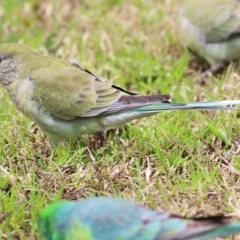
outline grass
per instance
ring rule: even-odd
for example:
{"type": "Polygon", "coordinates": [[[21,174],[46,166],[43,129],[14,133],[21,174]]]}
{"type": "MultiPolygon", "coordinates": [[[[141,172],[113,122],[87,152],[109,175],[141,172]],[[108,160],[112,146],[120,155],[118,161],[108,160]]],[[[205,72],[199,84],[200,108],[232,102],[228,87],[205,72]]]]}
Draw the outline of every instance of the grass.
{"type": "MultiPolygon", "coordinates": [[[[50,152],[46,151],[46,140],[42,131],[28,119],[18,112],[4,90],[0,89],[0,152],[0,239],[40,239],[37,227],[37,217],[42,208],[50,202],[60,199],[76,199],[92,196],[102,196],[130,198],[152,208],[170,211],[183,216],[202,216],[218,214],[230,215],[235,220],[240,219],[240,197],[239,116],[237,112],[179,111],[162,113],[147,119],[138,120],[121,129],[110,131],[107,144],[101,149],[93,136],[84,136],[79,144],[74,147],[68,144],[50,152]]],[[[27,1],[2,0],[0,8],[1,34],[0,42],[18,42],[27,44],[42,53],[62,58],[71,59],[77,58],[81,65],[101,76],[109,78],[117,84],[142,94],[171,93],[174,101],[179,102],[202,100],[239,99],[239,70],[234,66],[230,66],[223,74],[209,80],[205,86],[198,83],[200,74],[198,70],[189,67],[189,56],[183,49],[177,39],[175,14],[176,1],[133,0],[129,1],[119,0],[108,0],[76,1],[72,0],[44,1],[31,0],[27,1]]]]}

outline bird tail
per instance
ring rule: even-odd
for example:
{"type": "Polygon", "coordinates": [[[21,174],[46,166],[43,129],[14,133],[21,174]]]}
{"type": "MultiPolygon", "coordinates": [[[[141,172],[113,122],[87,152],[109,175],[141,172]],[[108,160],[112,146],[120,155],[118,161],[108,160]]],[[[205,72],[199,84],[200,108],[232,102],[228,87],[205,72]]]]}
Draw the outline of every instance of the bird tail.
{"type": "Polygon", "coordinates": [[[175,231],[171,228],[169,228],[170,222],[172,226],[176,226],[179,221],[182,217],[171,215],[172,217],[170,220],[166,221],[167,226],[163,225],[162,233],[161,237],[164,237],[164,239],[173,240],[201,240],[210,239],[218,237],[224,237],[230,235],[235,235],[240,233],[240,222],[235,222],[229,223],[229,218],[222,216],[215,216],[196,218],[182,218],[182,221],[184,222],[185,228],[183,228],[179,231],[175,231]],[[165,234],[164,229],[166,232],[165,234]]]}
{"type": "Polygon", "coordinates": [[[198,102],[180,103],[168,103],[170,102],[155,103],[139,107],[134,109],[134,111],[138,112],[155,113],[162,111],[177,110],[239,110],[240,108],[240,100],[227,100],[225,101],[202,102],[198,102]]]}
{"type": "MultiPolygon", "coordinates": [[[[105,116],[101,124],[106,126],[111,127],[121,126],[132,120],[149,116],[160,112],[172,110],[240,110],[240,100],[232,100],[209,102],[201,102],[179,103],[171,103],[167,100],[169,99],[159,102],[158,98],[155,103],[150,101],[144,103],[140,102],[139,97],[132,96],[128,96],[129,102],[128,106],[123,100],[122,103],[118,103],[114,105],[109,109],[105,112],[100,115],[105,116]]],[[[142,99],[146,99],[146,97],[141,96],[142,99]]]]}
{"type": "Polygon", "coordinates": [[[236,223],[231,223],[216,227],[214,229],[197,234],[188,238],[183,238],[181,239],[198,240],[202,240],[215,238],[220,237],[225,237],[231,235],[235,235],[240,233],[240,222],[234,222],[236,223]]]}

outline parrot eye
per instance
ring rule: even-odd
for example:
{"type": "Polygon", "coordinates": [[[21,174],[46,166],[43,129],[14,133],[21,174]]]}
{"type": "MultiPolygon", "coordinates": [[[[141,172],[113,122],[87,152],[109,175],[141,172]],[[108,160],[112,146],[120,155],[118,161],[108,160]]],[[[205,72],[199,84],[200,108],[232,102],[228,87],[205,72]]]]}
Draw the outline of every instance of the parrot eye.
{"type": "Polygon", "coordinates": [[[9,56],[5,54],[1,54],[0,57],[0,64],[2,62],[9,57],[9,56]]]}
{"type": "Polygon", "coordinates": [[[0,63],[4,60],[4,56],[0,56],[0,63]]]}

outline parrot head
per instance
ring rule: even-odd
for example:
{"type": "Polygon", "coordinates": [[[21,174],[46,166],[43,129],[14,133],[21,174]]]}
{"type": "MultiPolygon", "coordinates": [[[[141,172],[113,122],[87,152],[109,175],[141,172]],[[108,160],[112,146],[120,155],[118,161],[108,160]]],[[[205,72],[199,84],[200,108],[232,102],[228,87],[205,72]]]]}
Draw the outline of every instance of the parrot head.
{"type": "MultiPolygon", "coordinates": [[[[25,61],[30,62],[29,60],[32,58],[32,54],[36,54],[32,49],[27,46],[22,44],[10,43],[3,43],[5,44],[0,44],[0,83],[4,86],[18,79],[20,74],[21,74],[20,66],[19,65],[25,61]]],[[[22,68],[22,72],[26,69],[22,68]]]]}
{"type": "Polygon", "coordinates": [[[44,240],[57,240],[57,236],[54,236],[55,232],[55,219],[56,215],[60,209],[64,207],[66,203],[66,201],[60,201],[51,204],[46,207],[41,213],[38,220],[38,223],[40,231],[42,234],[44,238],[44,240]]]}

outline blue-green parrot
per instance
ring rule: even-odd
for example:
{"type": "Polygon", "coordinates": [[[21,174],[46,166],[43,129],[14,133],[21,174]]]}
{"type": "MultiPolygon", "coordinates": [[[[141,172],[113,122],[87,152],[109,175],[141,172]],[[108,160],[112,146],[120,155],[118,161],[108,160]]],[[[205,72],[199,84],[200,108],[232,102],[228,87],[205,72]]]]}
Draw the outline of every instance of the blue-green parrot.
{"type": "Polygon", "coordinates": [[[61,201],[53,203],[46,207],[41,213],[39,219],[39,228],[44,240],[188,240],[195,240],[210,239],[221,236],[234,235],[240,233],[240,222],[235,222],[229,223],[228,218],[220,216],[216,216],[201,218],[185,218],[166,212],[160,212],[146,208],[130,200],[119,199],[115,198],[94,197],[76,201],[61,201]]]}
{"type": "Polygon", "coordinates": [[[179,7],[180,11],[178,22],[178,34],[183,45],[196,55],[205,60],[210,64],[211,68],[202,75],[204,77],[219,70],[221,68],[227,63],[240,59],[240,1],[236,0],[182,0],[179,7]]]}
{"type": "Polygon", "coordinates": [[[41,127],[46,134],[52,146],[58,145],[65,141],[70,141],[75,142],[84,134],[104,134],[107,129],[121,126],[134,119],[145,117],[167,110],[183,110],[198,109],[227,110],[240,108],[240,100],[232,101],[201,102],[185,103],[170,103],[171,96],[166,94],[154,95],[136,95],[128,92],[122,88],[115,85],[109,80],[102,79],[94,74],[75,63],[71,63],[65,60],[39,54],[24,44],[10,43],[0,44],[0,83],[7,91],[10,97],[20,111],[41,127]]]}

